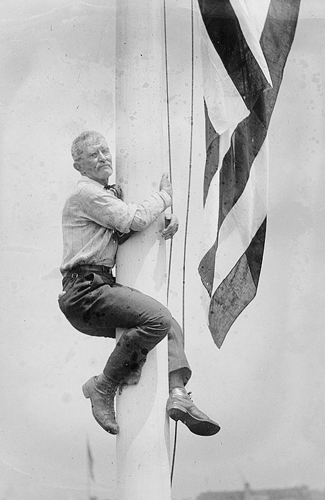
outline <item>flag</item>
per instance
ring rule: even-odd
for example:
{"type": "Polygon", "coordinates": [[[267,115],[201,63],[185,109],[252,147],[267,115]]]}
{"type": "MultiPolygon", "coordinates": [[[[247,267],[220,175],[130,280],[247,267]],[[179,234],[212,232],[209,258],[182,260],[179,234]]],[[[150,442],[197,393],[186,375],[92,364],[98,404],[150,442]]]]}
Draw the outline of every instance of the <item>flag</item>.
{"type": "MultiPolygon", "coordinates": [[[[299,12],[300,0],[264,0],[258,4],[252,0],[198,0],[203,25],[206,32],[202,47],[211,44],[231,83],[237,104],[226,115],[230,119],[222,119],[222,123],[214,117],[219,115],[211,98],[211,82],[203,84],[206,116],[206,159],[203,192],[203,201],[206,224],[204,243],[199,269],[201,280],[209,296],[208,325],[215,343],[220,348],[233,322],[256,295],[261,270],[266,234],[267,211],[268,146],[267,139],[268,128],[281,83],[285,65],[294,37],[299,12]],[[243,112],[242,103],[247,111],[243,112]]],[[[202,70],[203,79],[208,78],[212,71],[202,70]]],[[[202,55],[203,67],[210,57],[202,55]]]]}

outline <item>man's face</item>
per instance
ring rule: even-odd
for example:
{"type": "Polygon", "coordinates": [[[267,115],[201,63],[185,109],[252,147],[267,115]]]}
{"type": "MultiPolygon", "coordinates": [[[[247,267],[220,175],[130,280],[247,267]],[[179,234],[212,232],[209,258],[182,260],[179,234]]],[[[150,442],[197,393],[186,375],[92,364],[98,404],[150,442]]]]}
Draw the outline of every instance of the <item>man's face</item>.
{"type": "Polygon", "coordinates": [[[96,139],[93,141],[87,141],[84,146],[84,151],[80,159],[74,163],[74,166],[81,174],[97,181],[104,185],[106,184],[113,171],[112,166],[112,157],[108,145],[104,139],[96,139]]]}

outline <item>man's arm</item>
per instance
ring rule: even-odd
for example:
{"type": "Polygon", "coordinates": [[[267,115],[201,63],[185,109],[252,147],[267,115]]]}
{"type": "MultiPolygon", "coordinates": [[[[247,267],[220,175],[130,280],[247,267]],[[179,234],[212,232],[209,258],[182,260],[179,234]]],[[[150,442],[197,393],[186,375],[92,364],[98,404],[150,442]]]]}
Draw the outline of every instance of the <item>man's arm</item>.
{"type": "MultiPolygon", "coordinates": [[[[171,239],[178,230],[179,226],[179,222],[177,217],[173,214],[167,214],[165,217],[165,228],[162,232],[162,237],[166,240],[171,239]]],[[[120,245],[122,244],[129,239],[131,235],[135,233],[135,231],[131,230],[127,233],[123,233],[116,231],[118,243],[120,245]]]]}
{"type": "Polygon", "coordinates": [[[140,231],[144,229],[150,225],[161,213],[171,206],[172,200],[172,186],[168,178],[168,174],[164,173],[161,179],[159,188],[159,192],[152,195],[149,198],[139,205],[138,205],[132,222],[130,228],[135,231],[140,231]],[[156,202],[155,204],[153,198],[155,198],[156,202]]]}
{"type": "MultiPolygon", "coordinates": [[[[162,232],[162,237],[167,240],[173,237],[178,230],[179,224],[178,218],[172,213],[167,213],[169,214],[165,214],[165,228],[162,232]]],[[[171,188],[171,184],[168,178],[167,174],[164,174],[161,180],[160,189],[164,189],[169,194],[171,188]]],[[[131,229],[129,233],[121,233],[117,231],[117,235],[118,243],[121,244],[128,240],[131,235],[135,232],[131,229]]],[[[110,188],[119,189],[115,193],[118,198],[123,199],[123,195],[122,190],[120,186],[114,185],[110,188]]]]}
{"type": "Polygon", "coordinates": [[[140,204],[127,203],[116,197],[114,193],[110,190],[100,189],[97,185],[89,184],[85,185],[80,192],[78,198],[78,208],[83,213],[85,217],[104,227],[123,233],[129,233],[130,230],[137,231],[141,231],[147,227],[162,213],[171,205],[172,198],[171,197],[172,192],[171,185],[166,174],[164,174],[160,184],[160,191],[152,194],[140,204]]]}

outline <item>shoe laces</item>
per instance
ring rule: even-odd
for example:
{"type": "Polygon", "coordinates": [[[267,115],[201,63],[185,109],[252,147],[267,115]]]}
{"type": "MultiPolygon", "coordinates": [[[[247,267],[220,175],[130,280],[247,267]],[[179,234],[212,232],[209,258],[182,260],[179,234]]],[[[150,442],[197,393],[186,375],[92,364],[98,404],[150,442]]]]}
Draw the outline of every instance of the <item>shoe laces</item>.
{"type": "Polygon", "coordinates": [[[97,392],[100,392],[105,399],[108,408],[110,412],[112,412],[115,416],[115,409],[114,400],[118,386],[111,382],[108,382],[105,386],[105,391],[98,390],[100,391],[97,392]]]}
{"type": "Polygon", "coordinates": [[[106,383],[105,386],[99,387],[95,385],[95,388],[100,394],[110,396],[108,397],[112,396],[114,399],[118,386],[110,382],[108,383],[106,383]]]}
{"type": "Polygon", "coordinates": [[[114,402],[111,398],[107,398],[107,407],[109,411],[113,416],[114,414],[114,419],[115,417],[115,409],[114,402]]]}
{"type": "Polygon", "coordinates": [[[115,407],[114,400],[116,392],[116,388],[110,388],[105,395],[106,404],[109,411],[114,417],[115,419],[115,407]]]}

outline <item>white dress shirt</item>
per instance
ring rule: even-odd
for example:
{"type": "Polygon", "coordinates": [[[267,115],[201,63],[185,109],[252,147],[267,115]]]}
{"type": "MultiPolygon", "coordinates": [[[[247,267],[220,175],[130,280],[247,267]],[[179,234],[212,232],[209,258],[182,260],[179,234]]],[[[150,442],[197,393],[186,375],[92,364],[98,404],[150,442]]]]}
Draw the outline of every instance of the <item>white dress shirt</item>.
{"type": "Polygon", "coordinates": [[[162,190],[149,196],[145,201],[138,205],[131,203],[126,203],[116,197],[113,191],[105,189],[103,185],[93,179],[83,176],[65,203],[62,216],[63,242],[63,258],[60,270],[63,275],[77,265],[88,264],[114,267],[118,243],[114,233],[115,230],[127,234],[131,229],[135,231],[141,231],[151,224],[163,211],[171,205],[171,197],[166,191],[162,190]]]}

